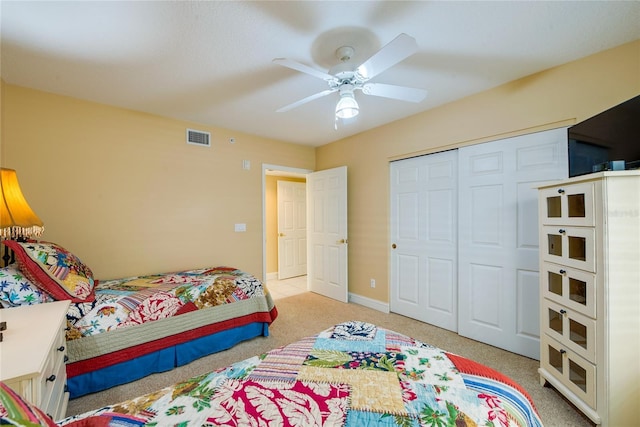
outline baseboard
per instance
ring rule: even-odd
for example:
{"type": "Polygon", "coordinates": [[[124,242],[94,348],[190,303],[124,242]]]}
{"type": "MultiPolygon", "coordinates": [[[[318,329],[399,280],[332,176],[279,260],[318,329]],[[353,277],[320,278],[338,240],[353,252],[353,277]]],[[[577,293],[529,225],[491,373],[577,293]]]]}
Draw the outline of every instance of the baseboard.
{"type": "Polygon", "coordinates": [[[389,304],[373,299],[355,294],[349,292],[348,300],[353,303],[361,305],[385,313],[390,313],[389,304]]]}
{"type": "Polygon", "coordinates": [[[266,273],[266,279],[267,281],[272,280],[277,280],[278,278],[278,272],[276,271],[277,272],[266,273]]]}

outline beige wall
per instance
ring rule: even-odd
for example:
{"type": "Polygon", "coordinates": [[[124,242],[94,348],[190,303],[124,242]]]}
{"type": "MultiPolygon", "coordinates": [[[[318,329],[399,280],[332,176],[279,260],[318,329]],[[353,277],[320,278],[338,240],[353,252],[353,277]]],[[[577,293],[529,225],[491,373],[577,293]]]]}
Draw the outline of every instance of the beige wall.
{"type": "Polygon", "coordinates": [[[265,180],[265,221],[266,253],[266,273],[278,273],[278,235],[277,198],[277,181],[307,182],[305,178],[299,178],[269,175],[265,180]]]}
{"type": "Polygon", "coordinates": [[[318,170],[344,165],[348,166],[349,292],[384,302],[389,302],[389,260],[390,254],[389,221],[389,164],[390,160],[472,144],[579,122],[632,97],[640,94],[640,40],[496,88],[391,124],[319,148],[316,152],[316,166],[318,170]],[[377,285],[375,289],[370,288],[369,278],[376,278],[377,285]]]}
{"type": "MultiPolygon", "coordinates": [[[[4,82],[1,78],[0,81],[0,125],[2,125],[3,121],[3,108],[2,110],[4,87],[4,82]]],[[[4,156],[4,152],[2,142],[2,134],[3,134],[2,130],[3,126],[0,126],[0,166],[3,166],[2,159],[4,156]]]]}
{"type": "Polygon", "coordinates": [[[46,225],[42,239],[59,243],[78,256],[93,269],[96,277],[101,279],[214,265],[232,265],[262,277],[262,163],[305,169],[315,169],[314,148],[256,137],[225,129],[204,126],[107,106],[5,84],[2,93],[2,156],[0,164],[17,170],[22,189],[32,207],[46,225]],[[212,147],[208,148],[185,144],[186,127],[212,132],[212,147]],[[234,223],[246,223],[248,232],[234,233],[234,223]],[[242,160],[251,160],[251,170],[242,169],[242,160]],[[235,137],[235,145],[229,142],[230,137],[235,137]]]}
{"type": "Polygon", "coordinates": [[[388,302],[389,248],[388,164],[391,160],[578,122],[640,93],[640,40],[512,83],[314,150],[308,147],[272,141],[224,129],[212,128],[58,96],[9,85],[2,86],[0,165],[17,169],[21,186],[34,210],[46,222],[44,239],[59,242],[80,256],[102,279],[215,264],[233,264],[260,276],[262,272],[261,163],[276,164],[295,168],[320,170],[341,165],[348,165],[349,193],[349,292],[384,302],[388,302]],[[212,131],[213,147],[208,149],[184,144],[185,127],[212,131]],[[246,222],[247,233],[233,233],[233,223],[246,222]],[[242,159],[252,160],[251,171],[242,170],[242,159]],[[369,288],[369,278],[376,278],[377,288],[369,288]],[[237,144],[227,142],[233,135],[237,144]]]}

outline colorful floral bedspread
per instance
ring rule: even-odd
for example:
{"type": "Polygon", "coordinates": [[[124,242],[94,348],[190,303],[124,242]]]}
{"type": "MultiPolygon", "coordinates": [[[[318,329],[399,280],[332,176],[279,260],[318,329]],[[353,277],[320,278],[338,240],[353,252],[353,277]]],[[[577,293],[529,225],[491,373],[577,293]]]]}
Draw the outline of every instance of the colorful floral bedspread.
{"type": "Polygon", "coordinates": [[[264,289],[260,280],[249,274],[231,267],[215,267],[198,269],[158,275],[140,276],[100,282],[95,293],[96,297],[94,302],[72,304],[67,317],[70,329],[67,335],[67,340],[95,335],[100,333],[161,319],[208,307],[217,306],[264,295],[264,289]]]}
{"type": "Polygon", "coordinates": [[[86,421],[106,421],[115,426],[162,426],[169,425],[192,426],[394,426],[542,426],[541,421],[527,393],[513,381],[498,372],[472,361],[392,331],[361,322],[349,322],[337,325],[318,334],[264,354],[238,362],[223,369],[200,376],[144,396],[60,421],[61,426],[82,419],[86,421]]]}

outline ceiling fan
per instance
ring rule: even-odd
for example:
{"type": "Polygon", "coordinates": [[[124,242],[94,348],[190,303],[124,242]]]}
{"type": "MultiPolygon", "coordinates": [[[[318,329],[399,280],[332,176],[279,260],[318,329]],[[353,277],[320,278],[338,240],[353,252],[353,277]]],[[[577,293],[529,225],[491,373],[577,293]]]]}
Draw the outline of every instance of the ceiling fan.
{"type": "Polygon", "coordinates": [[[354,53],[354,49],[350,46],[339,47],[336,51],[336,55],[341,62],[326,73],[301,63],[285,58],[273,58],[274,63],[299,71],[324,80],[329,85],[328,89],[307,97],[276,110],[278,112],[285,112],[304,104],[335,92],[339,92],[340,98],[336,106],[336,119],[347,119],[357,116],[359,112],[359,106],[353,93],[357,90],[361,90],[364,94],[412,102],[420,102],[425,98],[427,91],[422,89],[379,83],[372,83],[368,81],[386,70],[417,52],[418,48],[415,38],[402,33],[393,40],[379,50],[360,65],[356,67],[349,63],[354,53]]]}

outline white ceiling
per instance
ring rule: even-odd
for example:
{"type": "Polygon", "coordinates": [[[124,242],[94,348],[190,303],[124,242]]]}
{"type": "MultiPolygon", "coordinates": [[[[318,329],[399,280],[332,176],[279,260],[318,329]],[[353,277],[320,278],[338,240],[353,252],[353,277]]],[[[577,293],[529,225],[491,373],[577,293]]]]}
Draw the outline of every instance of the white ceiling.
{"type": "Polygon", "coordinates": [[[506,82],[640,38],[640,1],[416,1],[198,1],[44,1],[1,1],[1,74],[5,82],[92,101],[296,143],[319,146],[505,83],[506,82]],[[358,65],[402,32],[416,38],[419,52],[374,78],[376,82],[428,89],[427,99],[417,104],[356,93],[362,114],[334,128],[334,111],[338,96],[337,92],[283,113],[275,113],[276,109],[328,88],[322,80],[272,63],[272,58],[285,57],[325,71],[338,62],[333,52],[344,44],[356,48],[354,62],[358,65]]]}

